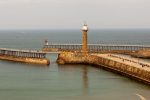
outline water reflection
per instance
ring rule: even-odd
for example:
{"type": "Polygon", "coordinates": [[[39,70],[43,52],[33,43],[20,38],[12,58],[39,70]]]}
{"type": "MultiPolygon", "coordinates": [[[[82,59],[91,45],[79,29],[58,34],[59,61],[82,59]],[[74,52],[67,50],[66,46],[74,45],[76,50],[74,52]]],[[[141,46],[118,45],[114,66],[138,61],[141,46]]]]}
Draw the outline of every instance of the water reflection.
{"type": "Polygon", "coordinates": [[[88,78],[88,70],[87,66],[83,66],[82,70],[83,68],[83,90],[86,95],[88,92],[89,85],[88,78]]]}
{"type": "Polygon", "coordinates": [[[81,82],[79,83],[78,87],[81,86],[80,90],[81,89],[83,93],[84,94],[88,94],[89,90],[89,79],[88,74],[89,66],[85,65],[57,65],[59,66],[59,70],[61,74],[61,76],[63,79],[65,77],[62,77],[63,76],[65,76],[70,79],[69,82],[71,80],[75,86],[73,87],[77,86],[78,83],[77,80],[81,82]]]}

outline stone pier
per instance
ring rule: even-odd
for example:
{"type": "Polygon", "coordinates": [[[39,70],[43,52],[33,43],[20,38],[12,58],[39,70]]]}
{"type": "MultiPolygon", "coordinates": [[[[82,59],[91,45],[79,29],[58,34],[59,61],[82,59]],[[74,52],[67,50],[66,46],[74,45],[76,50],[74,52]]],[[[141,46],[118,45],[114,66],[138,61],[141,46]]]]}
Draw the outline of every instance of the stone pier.
{"type": "Polygon", "coordinates": [[[126,57],[126,58],[118,56],[111,54],[84,54],[80,52],[64,52],[60,54],[59,55],[57,61],[58,64],[88,64],[96,66],[110,71],[115,72],[122,75],[127,76],[130,78],[137,80],[150,85],[150,70],[149,63],[137,62],[139,61],[126,57]]]}

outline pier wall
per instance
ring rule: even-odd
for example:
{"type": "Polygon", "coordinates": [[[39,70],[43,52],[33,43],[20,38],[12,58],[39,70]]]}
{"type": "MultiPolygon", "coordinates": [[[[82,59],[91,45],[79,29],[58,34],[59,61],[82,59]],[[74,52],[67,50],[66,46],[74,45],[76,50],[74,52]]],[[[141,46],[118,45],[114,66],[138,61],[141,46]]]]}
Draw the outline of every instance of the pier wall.
{"type": "Polygon", "coordinates": [[[109,59],[93,55],[87,54],[78,53],[68,52],[64,52],[58,55],[57,63],[60,64],[85,64],[96,65],[98,67],[108,70],[115,72],[122,75],[128,76],[130,78],[135,79],[139,81],[143,82],[150,85],[150,71],[145,70],[140,68],[137,68],[137,67],[122,63],[109,59]]]}
{"type": "Polygon", "coordinates": [[[18,57],[6,55],[0,55],[0,59],[3,60],[5,60],[17,62],[30,63],[36,64],[49,65],[50,63],[50,61],[48,59],[44,58],[36,58],[22,57],[18,57]]]}

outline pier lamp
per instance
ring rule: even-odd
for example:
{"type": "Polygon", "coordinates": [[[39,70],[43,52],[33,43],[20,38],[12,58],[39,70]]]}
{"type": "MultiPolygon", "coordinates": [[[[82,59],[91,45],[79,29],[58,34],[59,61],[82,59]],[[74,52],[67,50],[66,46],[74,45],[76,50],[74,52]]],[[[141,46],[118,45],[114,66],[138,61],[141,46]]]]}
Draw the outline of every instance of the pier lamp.
{"type": "Polygon", "coordinates": [[[87,38],[88,27],[87,24],[84,24],[82,28],[83,34],[83,39],[82,52],[86,52],[84,53],[88,52],[87,40],[88,36],[87,38]]]}

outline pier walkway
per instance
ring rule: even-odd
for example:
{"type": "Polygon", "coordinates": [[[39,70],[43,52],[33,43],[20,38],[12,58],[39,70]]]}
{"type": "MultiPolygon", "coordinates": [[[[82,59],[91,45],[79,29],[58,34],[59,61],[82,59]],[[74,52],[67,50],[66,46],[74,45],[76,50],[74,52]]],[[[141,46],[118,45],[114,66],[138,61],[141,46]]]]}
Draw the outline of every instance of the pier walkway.
{"type": "Polygon", "coordinates": [[[112,54],[91,54],[97,56],[111,60],[116,61],[120,63],[125,64],[131,66],[133,66],[139,68],[143,70],[150,71],[150,62],[147,62],[140,60],[140,62],[138,58],[132,58],[120,55],[112,54]]]}
{"type": "MultiPolygon", "coordinates": [[[[150,45],[124,45],[110,44],[88,44],[88,50],[91,51],[107,50],[125,50],[134,51],[144,49],[150,49],[150,45]]],[[[44,45],[43,49],[48,49],[46,50],[51,49],[66,50],[81,50],[82,48],[82,44],[48,44],[44,45]]]]}
{"type": "Polygon", "coordinates": [[[46,53],[41,51],[29,50],[24,50],[14,49],[4,48],[0,48],[0,60],[4,60],[18,62],[28,63],[37,64],[48,65],[50,64],[50,60],[46,58],[46,53]]]}
{"type": "Polygon", "coordinates": [[[41,51],[31,50],[24,50],[14,49],[4,48],[0,48],[0,55],[5,55],[19,57],[23,57],[36,58],[46,58],[46,53],[41,51]]]}

